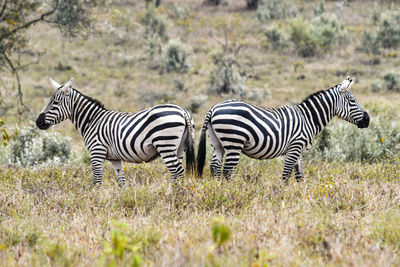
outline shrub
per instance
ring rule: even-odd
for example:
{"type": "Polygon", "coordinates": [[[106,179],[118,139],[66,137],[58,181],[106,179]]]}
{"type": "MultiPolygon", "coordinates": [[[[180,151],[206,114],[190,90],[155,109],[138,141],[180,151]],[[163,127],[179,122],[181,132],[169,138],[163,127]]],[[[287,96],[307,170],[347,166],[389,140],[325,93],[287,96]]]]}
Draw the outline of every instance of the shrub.
{"type": "Polygon", "coordinates": [[[380,19],[377,36],[377,39],[381,44],[383,48],[395,48],[399,45],[400,41],[400,11],[396,11],[396,12],[387,13],[382,15],[380,19]]]}
{"type": "Polygon", "coordinates": [[[383,112],[376,116],[371,116],[371,120],[369,128],[363,129],[359,129],[355,126],[349,123],[343,121],[332,123],[327,127],[316,137],[310,150],[305,157],[333,161],[357,161],[376,162],[385,159],[389,159],[398,155],[400,151],[400,124],[390,115],[390,111],[387,110],[385,114],[383,112]]]}
{"type": "Polygon", "coordinates": [[[287,39],[287,38],[284,34],[284,33],[280,27],[273,26],[269,28],[268,28],[264,33],[267,38],[268,44],[268,46],[275,50],[279,50],[284,48],[288,46],[287,39]]]}
{"type": "Polygon", "coordinates": [[[213,56],[214,69],[211,71],[209,85],[209,93],[226,94],[234,94],[242,96],[246,93],[247,89],[244,83],[245,78],[241,76],[240,70],[240,66],[233,55],[229,54],[218,54],[213,56]]]}
{"type": "Polygon", "coordinates": [[[369,54],[379,54],[380,50],[380,44],[377,38],[376,34],[370,32],[364,31],[361,40],[361,45],[360,50],[365,52],[369,54]]]}
{"type": "Polygon", "coordinates": [[[65,162],[71,158],[72,154],[72,147],[70,143],[70,139],[64,137],[60,134],[56,132],[44,132],[40,131],[34,126],[29,126],[21,130],[16,138],[7,146],[5,154],[5,163],[16,164],[22,166],[31,166],[41,164],[57,164],[65,162]]]}
{"type": "Polygon", "coordinates": [[[144,24],[145,28],[146,35],[148,36],[152,36],[155,34],[159,35],[162,39],[167,39],[166,31],[166,27],[167,23],[165,18],[161,15],[158,13],[157,9],[154,5],[150,4],[146,9],[145,15],[144,16],[141,20],[142,24],[144,24]]]}
{"type": "Polygon", "coordinates": [[[281,19],[289,17],[295,17],[297,12],[292,7],[287,4],[287,2],[278,0],[264,0],[258,9],[257,17],[260,22],[265,22],[266,20],[273,19],[281,19]]]}
{"type": "Polygon", "coordinates": [[[180,40],[176,39],[174,40],[170,40],[165,49],[164,64],[165,68],[167,72],[171,72],[174,71],[180,73],[185,73],[187,72],[189,68],[187,47],[180,41],[180,40]]]}
{"type": "Polygon", "coordinates": [[[149,36],[146,41],[146,45],[145,49],[147,54],[149,68],[153,69],[157,69],[161,67],[162,67],[161,61],[162,61],[163,46],[161,38],[158,34],[154,34],[150,36],[149,36]]]}
{"type": "Polygon", "coordinates": [[[310,24],[301,20],[296,20],[291,23],[291,27],[290,40],[295,44],[295,49],[300,56],[307,57],[315,56],[319,50],[326,51],[331,48],[335,44],[339,44],[344,43],[347,39],[348,35],[346,30],[336,17],[335,15],[322,14],[314,19],[310,24]]]}
{"type": "Polygon", "coordinates": [[[368,53],[373,53],[378,55],[380,48],[386,48],[390,49],[399,47],[400,41],[400,11],[394,11],[392,12],[384,13],[378,16],[373,17],[374,22],[378,23],[378,29],[373,32],[367,32],[365,31],[362,38],[361,49],[362,50],[368,53]]]}
{"type": "Polygon", "coordinates": [[[390,72],[385,75],[384,74],[383,81],[384,79],[385,88],[389,91],[391,91],[400,92],[400,74],[398,73],[397,73],[390,72]]]}
{"type": "Polygon", "coordinates": [[[297,20],[290,24],[291,33],[290,31],[290,39],[293,43],[295,47],[296,52],[301,56],[304,57],[312,57],[316,54],[317,50],[317,44],[310,33],[308,24],[300,20],[297,20]]]}
{"type": "Polygon", "coordinates": [[[310,30],[310,34],[317,44],[319,48],[326,51],[326,50],[330,49],[333,44],[339,44],[344,43],[347,39],[348,35],[346,30],[342,24],[339,21],[335,15],[323,14],[313,20],[311,24],[310,30]]]}

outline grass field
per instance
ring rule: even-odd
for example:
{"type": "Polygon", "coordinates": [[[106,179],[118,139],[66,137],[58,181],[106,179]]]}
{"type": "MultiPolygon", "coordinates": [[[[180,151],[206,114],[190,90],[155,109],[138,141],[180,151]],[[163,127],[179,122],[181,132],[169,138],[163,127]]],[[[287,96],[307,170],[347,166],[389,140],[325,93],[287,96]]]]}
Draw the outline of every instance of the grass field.
{"type": "Polygon", "coordinates": [[[315,265],[394,266],[399,264],[400,229],[399,162],[372,164],[308,163],[305,167],[306,181],[300,184],[292,181],[289,186],[283,186],[279,179],[283,163],[277,160],[267,161],[251,161],[243,159],[239,167],[238,174],[233,181],[186,179],[178,188],[172,187],[163,165],[160,161],[144,165],[127,165],[127,188],[120,190],[116,183],[111,166],[107,166],[103,187],[99,189],[92,189],[90,167],[68,167],[30,170],[14,168],[2,169],[0,173],[0,202],[1,210],[0,241],[0,260],[4,266],[23,265],[28,266],[39,265],[67,266],[109,264],[114,260],[118,265],[141,261],[146,266],[197,266],[212,265],[216,266],[315,265]],[[221,244],[213,241],[212,228],[216,225],[221,225],[231,231],[231,237],[221,244]]]}
{"type": "MultiPolygon", "coordinates": [[[[223,50],[225,27],[227,32],[228,47],[242,46],[236,57],[247,89],[260,93],[244,100],[264,106],[286,105],[300,101],[313,92],[336,85],[349,75],[356,79],[351,91],[370,114],[374,130],[361,132],[362,140],[339,138],[347,128],[330,136],[336,152],[345,147],[381,149],[380,158],[354,161],[325,160],[310,153],[304,162],[305,181],[297,184],[292,177],[288,187],[282,184],[283,157],[265,162],[241,157],[235,178],[230,181],[212,179],[207,165],[203,180],[190,175],[177,186],[172,184],[165,165],[159,160],[146,164],[125,164],[127,185],[123,190],[118,187],[111,164],[106,163],[102,188],[93,188],[91,167],[85,161],[82,138],[68,120],[50,129],[70,138],[75,155],[66,165],[31,167],[15,166],[0,158],[0,202],[0,266],[315,266],[400,266],[400,148],[399,141],[400,91],[385,89],[385,74],[399,72],[400,65],[398,48],[383,49],[376,55],[360,50],[364,31],[375,31],[380,28],[373,19],[377,12],[383,14],[400,10],[399,1],[347,1],[342,7],[339,1],[324,1],[324,13],[335,14],[347,32],[347,40],[311,57],[301,57],[289,36],[280,50],[273,49],[264,32],[271,27],[278,27],[288,36],[293,25],[312,21],[317,15],[320,1],[286,0],[290,8],[296,8],[297,17],[272,18],[260,23],[257,11],[246,11],[244,0],[230,0],[219,6],[205,5],[203,0],[164,0],[155,13],[166,20],[166,37],[162,41],[164,51],[169,40],[179,39],[187,47],[189,67],[186,73],[169,72],[155,66],[163,59],[152,60],[149,55],[149,40],[143,20],[146,14],[145,1],[111,1],[107,8],[96,10],[95,33],[83,38],[69,39],[44,23],[31,28],[27,32],[32,53],[26,54],[22,63],[29,65],[20,72],[25,103],[32,111],[21,115],[17,113],[15,78],[8,73],[2,73],[0,88],[0,119],[5,118],[6,124],[0,128],[12,133],[33,122],[52,92],[48,76],[63,84],[74,76],[76,89],[103,102],[106,108],[132,112],[160,103],[176,103],[190,110],[198,130],[208,109],[221,100],[241,97],[233,94],[222,95],[210,93],[210,74],[214,68],[213,57],[223,50]],[[43,52],[39,58],[34,52],[43,52]]],[[[336,119],[329,129],[333,132],[339,124],[336,119]]],[[[400,79],[392,81],[395,88],[400,88],[400,79]]],[[[211,158],[209,146],[207,164],[211,158]]]]}

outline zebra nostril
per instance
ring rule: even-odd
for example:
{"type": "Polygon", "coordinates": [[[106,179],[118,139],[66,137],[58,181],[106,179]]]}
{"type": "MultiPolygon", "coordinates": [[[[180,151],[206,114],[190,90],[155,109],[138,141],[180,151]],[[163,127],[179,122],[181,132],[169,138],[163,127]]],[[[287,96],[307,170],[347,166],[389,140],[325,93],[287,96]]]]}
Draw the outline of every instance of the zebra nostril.
{"type": "Polygon", "coordinates": [[[45,115],[44,113],[40,113],[36,121],[36,124],[39,129],[45,130],[49,128],[50,126],[50,124],[46,123],[45,119],[45,115]]]}
{"type": "Polygon", "coordinates": [[[358,128],[367,128],[369,126],[370,118],[368,113],[366,112],[363,113],[363,117],[357,124],[358,128]]]}

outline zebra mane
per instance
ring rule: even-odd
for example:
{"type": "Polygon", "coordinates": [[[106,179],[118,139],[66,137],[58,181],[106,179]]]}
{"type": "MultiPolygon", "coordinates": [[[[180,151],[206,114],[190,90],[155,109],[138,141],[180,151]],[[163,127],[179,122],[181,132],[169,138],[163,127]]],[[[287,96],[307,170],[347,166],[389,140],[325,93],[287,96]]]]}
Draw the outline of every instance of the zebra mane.
{"type": "Polygon", "coordinates": [[[87,100],[91,102],[97,106],[103,109],[107,109],[103,106],[105,105],[98,100],[86,95],[75,89],[74,89],[76,92],[82,96],[87,100]]]}
{"type": "Polygon", "coordinates": [[[326,90],[320,90],[311,94],[308,96],[302,101],[300,102],[302,103],[316,96],[326,92],[338,86],[339,85],[336,85],[326,90]]]}

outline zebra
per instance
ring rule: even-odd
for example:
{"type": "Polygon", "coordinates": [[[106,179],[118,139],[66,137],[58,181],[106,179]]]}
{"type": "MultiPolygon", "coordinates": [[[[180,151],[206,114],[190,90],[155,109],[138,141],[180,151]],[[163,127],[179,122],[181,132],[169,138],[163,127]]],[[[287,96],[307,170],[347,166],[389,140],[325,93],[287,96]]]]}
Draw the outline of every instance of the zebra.
{"type": "Polygon", "coordinates": [[[298,182],[304,180],[304,173],[302,167],[302,153],[309,148],[314,138],[327,124],[335,116],[354,124],[361,128],[367,128],[370,120],[368,113],[362,108],[349,89],[354,80],[349,77],[341,83],[326,90],[319,91],[310,95],[299,104],[290,105],[272,108],[263,108],[237,100],[227,100],[214,105],[207,113],[201,131],[197,159],[197,176],[202,176],[206,155],[206,130],[208,133],[213,150],[213,156],[210,166],[211,176],[220,178],[223,158],[226,153],[226,158],[222,174],[227,180],[231,177],[238,163],[241,153],[255,159],[271,159],[282,155],[286,155],[282,177],[283,181],[287,184],[294,168],[295,177],[298,182]]]}
{"type": "Polygon", "coordinates": [[[85,145],[90,154],[93,173],[93,182],[95,186],[101,186],[104,161],[107,160],[111,162],[115,171],[117,181],[120,187],[125,186],[125,176],[122,161],[136,163],[149,162],[161,156],[172,176],[172,180],[176,182],[184,176],[184,170],[182,164],[184,150],[186,155],[186,167],[189,172],[195,172],[194,134],[194,122],[188,111],[179,106],[171,104],[162,104],[134,113],[130,113],[111,110],[107,110],[99,101],[85,95],[72,87],[74,79],[72,78],[62,86],[50,78],[51,83],[55,90],[47,104],[40,113],[36,121],[37,128],[44,130],[67,119],[71,120],[75,127],[83,137],[85,145]]]}

